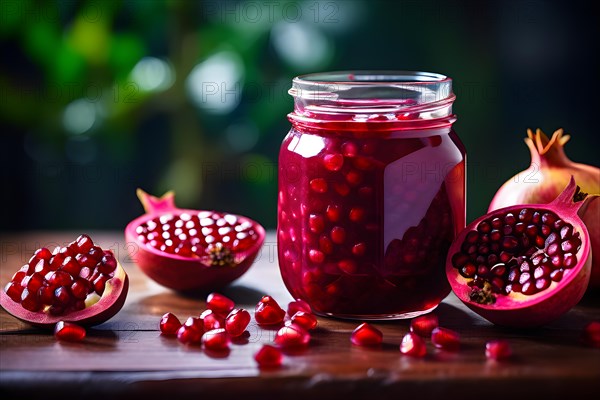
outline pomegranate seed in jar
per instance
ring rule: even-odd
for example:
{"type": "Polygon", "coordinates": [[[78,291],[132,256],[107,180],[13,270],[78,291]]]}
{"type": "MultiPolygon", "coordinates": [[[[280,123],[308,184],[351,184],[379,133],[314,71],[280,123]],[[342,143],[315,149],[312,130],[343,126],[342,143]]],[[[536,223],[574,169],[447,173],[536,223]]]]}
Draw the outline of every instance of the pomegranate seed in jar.
{"type": "Polygon", "coordinates": [[[259,351],[254,355],[254,358],[260,368],[276,368],[282,366],[283,356],[281,352],[278,348],[270,345],[263,345],[259,351]]]}
{"type": "Polygon", "coordinates": [[[425,342],[422,337],[415,333],[409,331],[403,338],[400,347],[400,352],[403,354],[414,357],[424,357],[426,354],[426,346],[425,342]]]}
{"type": "Polygon", "coordinates": [[[376,346],[381,345],[383,340],[383,336],[382,332],[373,326],[367,323],[362,323],[352,332],[350,340],[354,345],[361,346],[376,346]]]}
{"type": "Polygon", "coordinates": [[[170,313],[167,313],[162,316],[159,326],[160,330],[163,335],[173,336],[177,335],[178,330],[180,329],[182,325],[178,318],[174,314],[170,313]]]}
{"type": "Polygon", "coordinates": [[[86,330],[82,327],[73,323],[60,321],[55,325],[54,335],[58,340],[63,341],[79,342],[84,340],[86,336],[86,330]]]}
{"type": "Polygon", "coordinates": [[[227,315],[229,313],[234,309],[235,305],[234,301],[223,295],[218,293],[212,293],[208,295],[206,302],[207,302],[207,308],[215,312],[223,315],[227,315]]]}

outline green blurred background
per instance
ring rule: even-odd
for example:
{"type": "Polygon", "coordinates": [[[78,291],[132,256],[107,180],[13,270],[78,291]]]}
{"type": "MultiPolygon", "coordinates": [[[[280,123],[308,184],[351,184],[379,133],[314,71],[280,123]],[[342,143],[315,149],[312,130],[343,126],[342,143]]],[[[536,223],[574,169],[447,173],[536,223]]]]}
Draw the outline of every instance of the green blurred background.
{"type": "Polygon", "coordinates": [[[454,1],[324,1],[170,1],[166,0],[88,1],[0,0],[0,155],[2,199],[0,230],[45,229],[119,229],[142,212],[134,193],[137,186],[157,195],[174,188],[181,207],[224,210],[245,214],[274,229],[276,223],[277,157],[279,144],[290,127],[285,115],[293,108],[287,90],[294,75],[312,72],[343,69],[408,69],[443,73],[455,79],[457,127],[468,153],[468,220],[483,213],[499,185],[530,162],[524,139],[527,127],[539,127],[550,133],[561,126],[574,136],[566,149],[572,160],[598,165],[599,141],[597,131],[600,20],[591,2],[500,1],[488,2],[454,1]]]}

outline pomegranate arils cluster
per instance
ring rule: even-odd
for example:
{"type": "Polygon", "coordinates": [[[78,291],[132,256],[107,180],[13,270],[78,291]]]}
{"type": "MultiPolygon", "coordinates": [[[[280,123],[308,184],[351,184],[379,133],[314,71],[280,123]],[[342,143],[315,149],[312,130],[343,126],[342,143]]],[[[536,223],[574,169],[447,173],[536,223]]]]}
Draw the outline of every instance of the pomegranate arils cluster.
{"type": "Polygon", "coordinates": [[[149,220],[136,227],[136,233],[140,242],[166,253],[174,254],[188,258],[199,258],[207,260],[208,264],[215,266],[231,266],[235,262],[233,252],[243,252],[252,247],[259,237],[251,222],[245,220],[241,221],[237,216],[205,211],[201,211],[197,213],[166,214],[149,220]]]}
{"type": "Polygon", "coordinates": [[[13,301],[20,303],[22,307],[31,312],[43,311],[52,315],[65,315],[73,311],[79,311],[86,308],[86,299],[91,303],[104,293],[106,282],[112,278],[117,267],[117,261],[111,250],[103,250],[94,244],[90,237],[83,234],[67,246],[56,247],[52,253],[46,248],[38,249],[31,258],[12,278],[5,288],[5,292],[13,301]]]}
{"type": "Polygon", "coordinates": [[[473,288],[470,300],[485,304],[494,302],[495,297],[489,293],[506,295],[512,292],[533,295],[548,288],[553,281],[561,281],[564,271],[577,265],[577,253],[582,243],[579,232],[575,231],[572,225],[560,219],[553,211],[522,208],[516,213],[509,212],[480,222],[475,230],[468,233],[460,251],[452,256],[452,264],[463,277],[471,279],[469,283],[473,288]]]}

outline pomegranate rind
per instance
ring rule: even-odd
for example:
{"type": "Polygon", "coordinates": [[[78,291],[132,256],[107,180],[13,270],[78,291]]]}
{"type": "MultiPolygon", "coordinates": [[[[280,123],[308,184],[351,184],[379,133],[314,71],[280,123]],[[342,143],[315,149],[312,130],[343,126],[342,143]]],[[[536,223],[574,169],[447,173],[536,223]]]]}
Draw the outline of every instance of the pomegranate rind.
{"type": "MultiPolygon", "coordinates": [[[[575,306],[581,299],[585,293],[590,279],[592,261],[589,234],[586,227],[577,216],[577,206],[554,209],[548,204],[519,205],[501,208],[480,217],[469,224],[456,238],[449,250],[446,263],[446,272],[447,278],[455,295],[469,308],[484,318],[497,325],[526,328],[544,325],[555,320],[575,306]],[[533,295],[527,295],[512,292],[507,295],[497,295],[494,304],[481,304],[470,300],[471,288],[468,284],[469,279],[463,277],[452,264],[452,256],[458,253],[469,232],[475,230],[479,223],[485,220],[506,214],[521,208],[526,208],[556,211],[565,222],[572,224],[574,229],[581,232],[582,244],[576,255],[579,262],[574,268],[565,269],[563,277],[559,282],[552,282],[549,288],[533,295]]],[[[553,203],[565,199],[564,194],[575,190],[575,182],[572,178],[570,183],[564,191],[553,203]]]]}
{"type": "Polygon", "coordinates": [[[80,311],[73,311],[67,314],[54,316],[40,311],[36,312],[32,312],[25,309],[18,303],[13,301],[4,291],[0,291],[0,304],[4,310],[18,319],[31,325],[47,329],[54,329],[55,325],[60,321],[72,323],[85,327],[97,325],[107,321],[117,314],[122,308],[125,302],[128,292],[129,286],[129,279],[127,273],[117,260],[117,267],[112,278],[106,281],[104,292],[98,301],[94,304],[80,311]]]}
{"type": "MultiPolygon", "coordinates": [[[[253,264],[264,242],[266,235],[265,229],[257,222],[247,217],[230,213],[226,214],[236,217],[238,221],[250,223],[258,236],[253,245],[243,252],[235,252],[234,257],[235,266],[217,267],[209,265],[199,258],[192,258],[164,252],[141,243],[138,239],[138,235],[135,231],[137,227],[158,216],[166,214],[177,216],[185,213],[190,214],[197,214],[205,210],[182,209],[174,207],[174,196],[171,192],[159,199],[146,194],[142,191],[138,191],[138,195],[148,212],[133,220],[125,228],[125,239],[127,243],[135,244],[135,246],[127,246],[130,257],[147,276],[159,284],[177,291],[187,292],[191,291],[206,292],[218,290],[226,286],[243,275],[253,264]]],[[[218,214],[225,214],[218,211],[211,211],[218,214]]]]}

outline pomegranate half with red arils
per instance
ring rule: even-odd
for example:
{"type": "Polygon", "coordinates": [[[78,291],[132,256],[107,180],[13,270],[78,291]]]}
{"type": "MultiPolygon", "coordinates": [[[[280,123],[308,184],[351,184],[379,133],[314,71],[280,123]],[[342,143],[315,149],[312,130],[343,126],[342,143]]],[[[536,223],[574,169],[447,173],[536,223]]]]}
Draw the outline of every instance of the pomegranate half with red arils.
{"type": "Polygon", "coordinates": [[[27,264],[16,272],[0,294],[0,303],[7,312],[19,319],[36,326],[53,329],[59,321],[85,326],[99,324],[111,318],[123,307],[128,291],[128,276],[115,257],[112,251],[102,249],[94,244],[88,235],[81,235],[74,241],[65,247],[57,246],[52,253],[46,248],[38,248],[27,264]]]}
{"type": "Polygon", "coordinates": [[[174,192],[169,192],[159,199],[138,189],[137,194],[147,213],[130,222],[125,229],[125,236],[127,243],[135,243],[137,246],[128,246],[131,257],[145,274],[161,285],[180,291],[211,291],[225,286],[245,273],[254,261],[265,239],[265,230],[260,224],[243,216],[220,212],[185,209],[179,209],[174,205],[174,192]]]}
{"type": "Polygon", "coordinates": [[[578,215],[578,211],[586,206],[590,197],[580,191],[572,177],[570,182],[563,192],[551,203],[543,204],[518,205],[499,209],[477,219],[467,226],[452,245],[448,254],[446,272],[453,291],[466,305],[481,316],[498,325],[525,327],[543,325],[556,319],[577,304],[583,296],[589,282],[591,265],[591,249],[588,231],[578,215]]]}

